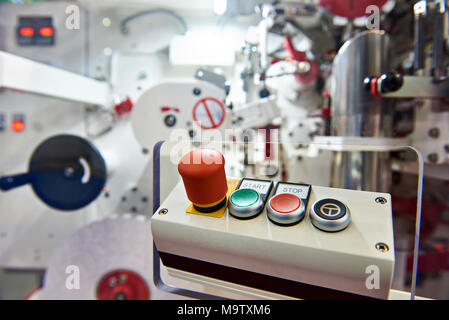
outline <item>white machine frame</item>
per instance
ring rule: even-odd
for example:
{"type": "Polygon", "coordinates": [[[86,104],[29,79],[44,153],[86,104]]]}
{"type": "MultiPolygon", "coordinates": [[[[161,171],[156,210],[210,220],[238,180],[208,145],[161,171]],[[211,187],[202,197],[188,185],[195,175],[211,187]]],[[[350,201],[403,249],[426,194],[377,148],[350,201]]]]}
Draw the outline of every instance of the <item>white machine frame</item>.
{"type": "Polygon", "coordinates": [[[8,53],[0,51],[0,88],[6,88],[19,90],[83,103],[96,105],[109,106],[112,104],[111,91],[108,83],[99,81],[37,62],[8,53]]]}

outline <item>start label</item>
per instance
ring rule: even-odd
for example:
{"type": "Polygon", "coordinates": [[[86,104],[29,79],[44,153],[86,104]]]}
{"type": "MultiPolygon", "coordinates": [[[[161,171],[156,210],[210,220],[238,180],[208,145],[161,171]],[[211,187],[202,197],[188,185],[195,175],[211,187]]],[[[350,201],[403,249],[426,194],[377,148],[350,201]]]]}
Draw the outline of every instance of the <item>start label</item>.
{"type": "Polygon", "coordinates": [[[268,180],[261,180],[255,179],[243,178],[240,183],[238,189],[251,189],[257,191],[261,196],[264,201],[265,201],[271,191],[273,184],[273,182],[268,180]]]}

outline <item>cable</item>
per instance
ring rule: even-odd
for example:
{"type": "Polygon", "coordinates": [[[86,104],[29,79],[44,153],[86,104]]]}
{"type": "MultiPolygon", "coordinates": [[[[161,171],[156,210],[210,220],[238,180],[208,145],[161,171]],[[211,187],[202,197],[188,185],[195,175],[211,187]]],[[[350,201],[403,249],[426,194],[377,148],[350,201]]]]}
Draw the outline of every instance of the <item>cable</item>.
{"type": "Polygon", "coordinates": [[[123,19],[120,24],[120,28],[123,33],[125,33],[128,31],[127,24],[131,21],[135,19],[146,15],[159,14],[165,14],[171,16],[177,20],[179,21],[183,28],[183,33],[186,34],[187,30],[188,30],[187,25],[184,19],[173,11],[165,9],[152,9],[150,10],[142,11],[127,17],[127,18],[123,19]]]}

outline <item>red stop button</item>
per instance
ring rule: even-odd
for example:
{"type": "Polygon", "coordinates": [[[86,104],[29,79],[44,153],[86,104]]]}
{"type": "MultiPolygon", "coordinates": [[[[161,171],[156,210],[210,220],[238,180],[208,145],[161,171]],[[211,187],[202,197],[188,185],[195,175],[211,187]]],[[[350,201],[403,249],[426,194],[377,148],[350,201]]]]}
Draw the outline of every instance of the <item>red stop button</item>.
{"type": "Polygon", "coordinates": [[[301,203],[300,199],[296,196],[292,194],[286,193],[280,193],[282,194],[278,194],[271,199],[270,202],[272,209],[280,213],[284,213],[287,214],[297,210],[300,207],[301,203]]]}

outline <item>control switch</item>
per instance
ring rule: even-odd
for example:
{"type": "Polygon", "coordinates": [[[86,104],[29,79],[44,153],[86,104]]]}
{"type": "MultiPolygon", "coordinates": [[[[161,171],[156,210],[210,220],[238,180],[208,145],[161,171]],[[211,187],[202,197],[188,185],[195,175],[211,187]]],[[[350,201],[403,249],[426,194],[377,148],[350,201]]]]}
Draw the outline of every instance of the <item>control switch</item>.
{"type": "Polygon", "coordinates": [[[290,226],[299,223],[304,218],[310,192],[310,185],[284,182],[279,182],[276,186],[273,197],[267,202],[267,216],[273,223],[284,226],[290,226]]]}
{"type": "Polygon", "coordinates": [[[343,230],[350,224],[350,212],[348,208],[345,204],[338,200],[329,198],[325,198],[327,199],[322,199],[314,203],[310,210],[309,214],[312,224],[319,229],[324,231],[335,232],[343,230]]]}
{"type": "Polygon", "coordinates": [[[267,197],[271,191],[273,185],[273,181],[243,178],[241,181],[237,190],[232,193],[230,199],[228,206],[229,213],[233,216],[239,219],[250,219],[255,217],[263,211],[267,197]]]}

